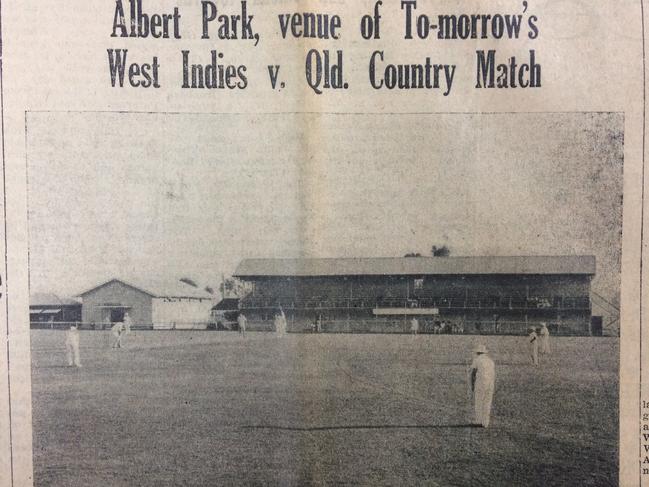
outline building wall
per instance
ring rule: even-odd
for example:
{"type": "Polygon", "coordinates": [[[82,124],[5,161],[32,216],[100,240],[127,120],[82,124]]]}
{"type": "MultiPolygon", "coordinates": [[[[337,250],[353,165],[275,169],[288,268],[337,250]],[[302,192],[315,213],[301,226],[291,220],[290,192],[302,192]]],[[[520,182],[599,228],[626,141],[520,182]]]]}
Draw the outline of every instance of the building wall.
{"type": "Polygon", "coordinates": [[[105,305],[130,306],[129,313],[132,319],[135,324],[150,324],[152,321],[152,296],[119,282],[112,282],[108,284],[90,291],[82,296],[82,321],[85,323],[103,323],[102,310],[99,306],[105,305]]]}
{"type": "Polygon", "coordinates": [[[76,322],[81,320],[81,304],[77,305],[61,305],[62,312],[62,316],[61,317],[64,322],[76,322]]]}
{"type": "Polygon", "coordinates": [[[195,328],[202,325],[206,326],[210,319],[210,315],[211,309],[214,304],[213,300],[207,299],[181,298],[155,298],[152,302],[152,322],[154,327],[165,328],[173,327],[178,328],[195,328]]]}

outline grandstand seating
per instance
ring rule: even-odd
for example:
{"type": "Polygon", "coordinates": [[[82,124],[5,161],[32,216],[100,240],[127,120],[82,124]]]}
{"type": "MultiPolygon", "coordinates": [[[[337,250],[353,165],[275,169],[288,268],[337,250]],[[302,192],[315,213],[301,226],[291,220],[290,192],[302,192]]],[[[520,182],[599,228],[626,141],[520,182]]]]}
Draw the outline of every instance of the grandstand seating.
{"type": "Polygon", "coordinates": [[[478,297],[422,296],[408,297],[404,296],[368,295],[346,297],[339,294],[323,296],[323,295],[300,296],[292,295],[274,295],[254,296],[250,295],[242,299],[242,308],[274,308],[281,307],[289,309],[348,308],[410,308],[414,307],[429,308],[462,309],[524,310],[590,310],[590,300],[588,296],[571,297],[555,296],[549,297],[539,296],[526,298],[498,296],[478,297]]]}

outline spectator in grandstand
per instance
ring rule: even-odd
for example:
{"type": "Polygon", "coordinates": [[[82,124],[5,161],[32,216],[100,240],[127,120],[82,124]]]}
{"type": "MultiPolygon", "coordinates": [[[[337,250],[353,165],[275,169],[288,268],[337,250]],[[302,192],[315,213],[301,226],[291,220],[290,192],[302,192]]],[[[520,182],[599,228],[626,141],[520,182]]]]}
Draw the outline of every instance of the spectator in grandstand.
{"type": "Polygon", "coordinates": [[[411,333],[413,337],[418,334],[419,330],[419,323],[416,317],[413,316],[412,320],[411,318],[410,329],[411,333]]]}
{"type": "Polygon", "coordinates": [[[500,318],[498,315],[494,315],[494,330],[496,334],[500,333],[500,318]]]}
{"type": "Polygon", "coordinates": [[[122,322],[118,322],[113,325],[111,329],[111,333],[113,337],[113,341],[112,348],[114,349],[118,348],[122,348],[122,337],[124,330],[124,325],[122,322]]]}
{"type": "Polygon", "coordinates": [[[475,355],[469,371],[469,396],[473,403],[473,423],[485,428],[489,426],[495,383],[495,365],[492,359],[488,355],[487,348],[483,345],[478,345],[473,351],[475,355]]]}
{"type": "Polygon", "coordinates": [[[541,327],[540,334],[541,347],[540,350],[541,354],[550,354],[550,345],[549,341],[550,335],[549,330],[546,323],[543,322],[541,327]]]}
{"type": "Polygon", "coordinates": [[[242,312],[238,315],[237,319],[239,334],[245,337],[246,333],[247,318],[245,316],[242,312]]]}
{"type": "Polygon", "coordinates": [[[538,366],[539,364],[538,354],[539,346],[539,339],[537,334],[535,328],[530,328],[529,330],[530,332],[528,336],[528,342],[530,357],[533,365],[538,366]]]}
{"type": "Polygon", "coordinates": [[[73,323],[70,327],[67,333],[66,340],[66,346],[68,365],[71,366],[81,367],[80,358],[80,339],[78,327],[77,323],[73,323]]]}

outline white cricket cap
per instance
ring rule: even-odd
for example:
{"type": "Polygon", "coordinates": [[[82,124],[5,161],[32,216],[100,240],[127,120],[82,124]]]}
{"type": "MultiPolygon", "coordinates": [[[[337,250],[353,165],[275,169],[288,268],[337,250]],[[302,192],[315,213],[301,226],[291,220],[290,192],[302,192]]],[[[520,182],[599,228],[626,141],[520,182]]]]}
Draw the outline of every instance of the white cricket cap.
{"type": "Polygon", "coordinates": [[[484,344],[480,344],[480,345],[475,346],[473,350],[474,353],[487,353],[487,349],[485,345],[484,344]]]}

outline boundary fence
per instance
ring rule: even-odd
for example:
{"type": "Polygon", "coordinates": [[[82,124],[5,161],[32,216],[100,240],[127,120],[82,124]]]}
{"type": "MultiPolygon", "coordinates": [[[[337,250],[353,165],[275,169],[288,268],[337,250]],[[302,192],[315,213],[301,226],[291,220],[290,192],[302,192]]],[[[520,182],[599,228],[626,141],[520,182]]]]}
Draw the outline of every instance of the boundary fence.
{"type": "MultiPolygon", "coordinates": [[[[419,320],[419,328],[417,334],[428,335],[436,334],[451,335],[527,335],[531,328],[539,329],[542,322],[505,321],[497,323],[491,322],[482,322],[477,327],[475,323],[438,328],[432,320],[419,320]]],[[[395,318],[336,320],[322,320],[319,333],[364,334],[413,334],[410,319],[395,318]]],[[[215,323],[205,322],[191,323],[135,324],[130,327],[132,331],[237,331],[236,323],[227,328],[217,328],[215,323]]],[[[73,324],[78,325],[80,330],[95,331],[110,330],[110,325],[101,323],[54,322],[31,322],[31,329],[66,330],[73,324]]],[[[547,321],[546,323],[552,336],[591,336],[589,325],[585,323],[578,326],[573,323],[569,324],[547,321]]],[[[316,333],[315,323],[305,320],[289,320],[287,324],[287,333],[316,333]]],[[[248,320],[247,331],[275,332],[273,321],[248,320]]]]}

